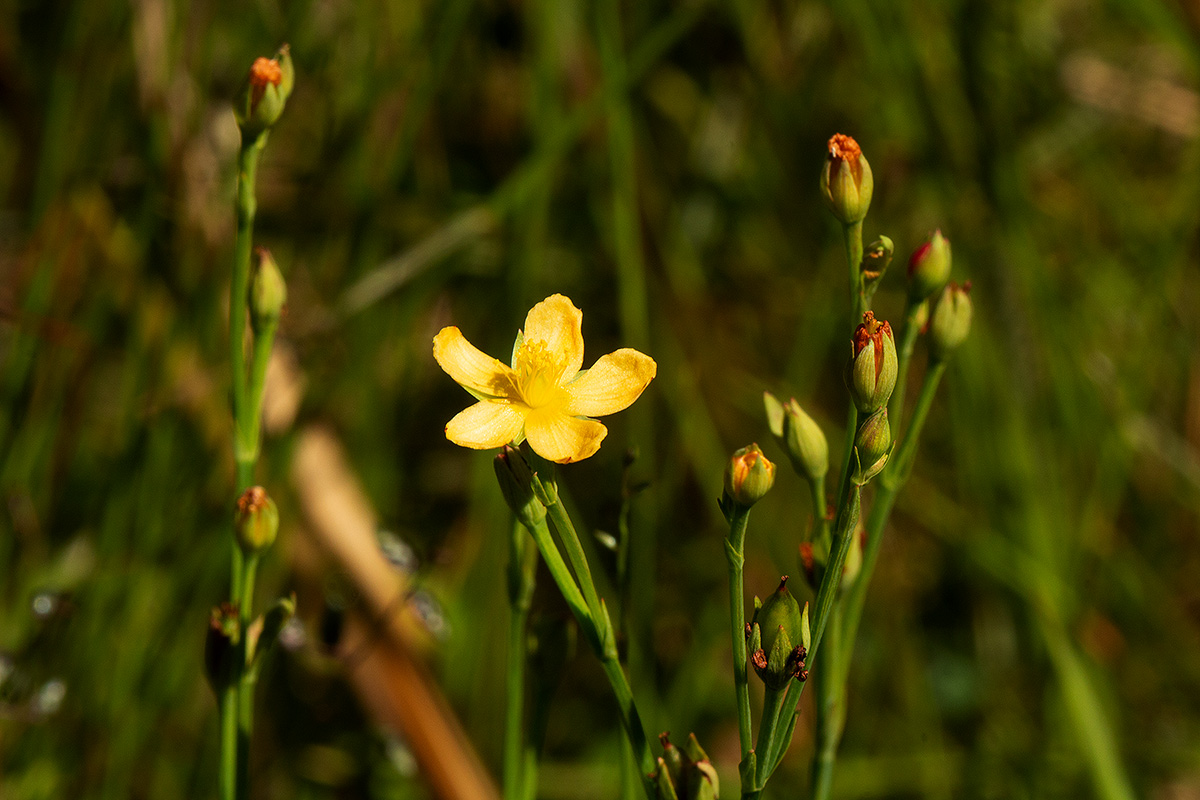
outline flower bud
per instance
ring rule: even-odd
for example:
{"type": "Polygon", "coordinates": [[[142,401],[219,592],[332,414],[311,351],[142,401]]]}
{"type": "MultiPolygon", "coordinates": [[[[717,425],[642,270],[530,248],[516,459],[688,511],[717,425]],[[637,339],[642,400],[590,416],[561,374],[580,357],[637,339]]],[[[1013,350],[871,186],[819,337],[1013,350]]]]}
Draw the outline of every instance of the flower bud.
{"type": "Polygon", "coordinates": [[[951,270],[951,249],[949,241],[943,236],[940,230],[936,230],[913,253],[907,266],[909,303],[918,303],[926,299],[944,286],[949,278],[951,270]]]}
{"type": "Polygon", "coordinates": [[[206,675],[214,693],[218,695],[231,684],[235,677],[237,659],[240,655],[239,644],[239,623],[237,606],[230,603],[224,603],[212,609],[205,642],[204,662],[206,675]]]}
{"type": "Polygon", "coordinates": [[[258,247],[255,251],[257,258],[250,281],[248,303],[252,328],[258,334],[278,323],[287,298],[287,289],[285,281],[271,253],[264,247],[258,247]]]}
{"type": "Polygon", "coordinates": [[[855,330],[852,341],[852,357],[847,369],[847,385],[859,412],[869,414],[887,404],[896,383],[898,368],[898,362],[893,335],[888,321],[876,321],[873,312],[867,311],[863,317],[863,322],[855,330]]]}
{"type": "Polygon", "coordinates": [[[813,482],[824,477],[828,470],[828,443],[820,427],[800,406],[794,398],[784,405],[768,392],[764,392],[764,403],[771,432],[786,452],[797,474],[813,482]]]}
{"type": "Polygon", "coordinates": [[[519,522],[527,528],[531,528],[542,521],[546,515],[546,508],[543,502],[536,497],[533,487],[533,473],[520,451],[506,444],[501,453],[497,455],[493,463],[500,489],[507,503],[519,522]]]}
{"type": "Polygon", "coordinates": [[[255,555],[264,551],[272,545],[276,538],[279,525],[278,508],[262,486],[254,486],[247,489],[237,500],[235,518],[235,536],[242,551],[248,555],[255,555]]]}
{"type": "Polygon", "coordinates": [[[657,770],[654,772],[656,795],[657,800],[679,800],[679,796],[675,787],[676,782],[671,776],[670,770],[663,757],[657,758],[657,770]]]}
{"type": "Polygon", "coordinates": [[[894,254],[894,244],[888,236],[880,236],[866,248],[860,267],[863,293],[868,304],[882,281],[883,277],[891,262],[894,254]]]}
{"type": "Polygon", "coordinates": [[[252,65],[235,108],[238,123],[241,130],[244,142],[249,142],[274,125],[281,115],[294,83],[294,70],[288,46],[284,44],[274,58],[258,57],[252,65]]]}
{"type": "Polygon", "coordinates": [[[873,193],[873,178],[871,169],[858,144],[852,137],[836,133],[828,142],[828,153],[821,176],[820,186],[823,199],[835,216],[845,225],[861,222],[867,214],[873,193]]]}
{"type": "Polygon", "coordinates": [[[785,688],[793,678],[807,679],[804,661],[807,656],[806,642],[809,638],[807,618],[786,586],[788,576],[783,576],[777,590],[756,610],[750,629],[750,658],[755,670],[767,686],[778,690],[785,688]]]}
{"type": "Polygon", "coordinates": [[[880,471],[883,467],[891,450],[892,442],[886,407],[882,407],[859,425],[855,440],[855,445],[861,474],[859,482],[864,483],[880,471]]]}
{"type": "Polygon", "coordinates": [[[741,449],[734,453],[725,473],[724,482],[725,496],[732,502],[745,508],[751,507],[763,497],[773,486],[776,469],[775,465],[767,459],[759,447],[755,443],[741,449]]]}
{"type": "Polygon", "coordinates": [[[936,361],[944,360],[964,341],[969,332],[972,318],[972,306],[969,296],[971,286],[969,282],[960,287],[951,281],[937,298],[930,312],[928,327],[928,339],[931,358],[936,361]]]}

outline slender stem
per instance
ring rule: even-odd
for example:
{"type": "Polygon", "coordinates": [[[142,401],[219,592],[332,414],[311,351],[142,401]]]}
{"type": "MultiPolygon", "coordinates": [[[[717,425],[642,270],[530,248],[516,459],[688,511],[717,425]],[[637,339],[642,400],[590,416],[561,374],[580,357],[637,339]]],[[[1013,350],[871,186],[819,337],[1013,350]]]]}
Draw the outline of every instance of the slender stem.
{"type": "MultiPolygon", "coordinates": [[[[767,686],[764,693],[763,714],[757,741],[756,752],[767,753],[773,749],[778,735],[777,732],[785,697],[789,688],[778,689],[767,686]]],[[[763,771],[766,766],[766,759],[758,761],[756,770],[755,783],[757,789],[761,790],[764,783],[763,771]]]]}
{"type": "Polygon", "coordinates": [[[840,658],[841,603],[836,603],[827,630],[826,647],[821,648],[813,668],[814,690],[817,694],[816,709],[815,751],[812,775],[812,800],[826,800],[830,796],[834,764],[841,733],[842,707],[844,696],[840,658]]]}
{"type": "MultiPolygon", "coordinates": [[[[243,451],[244,430],[249,422],[246,391],[245,344],[247,322],[247,298],[254,219],[256,212],[255,183],[259,157],[266,140],[266,133],[242,144],[238,154],[237,175],[236,221],[237,229],[230,295],[230,361],[232,376],[231,404],[234,423],[234,452],[238,495],[253,483],[254,456],[243,451]]],[[[248,790],[248,767],[245,756],[248,752],[248,729],[244,741],[241,721],[247,688],[241,683],[246,661],[242,657],[231,684],[223,693],[221,713],[221,797],[245,797],[248,790]]],[[[246,582],[247,565],[236,543],[231,554],[230,593],[243,609],[241,616],[248,614],[241,602],[246,582]]],[[[244,621],[240,624],[242,648],[244,654],[246,625],[244,621]]]]}
{"type": "MultiPolygon", "coordinates": [[[[843,226],[844,244],[848,263],[852,314],[850,321],[851,334],[861,322],[866,309],[866,299],[863,289],[861,265],[863,251],[862,236],[862,226],[861,222],[843,226]]],[[[849,404],[845,429],[846,437],[843,448],[842,469],[839,480],[837,499],[845,498],[850,474],[854,439],[858,421],[858,411],[852,399],[849,404]]]]}
{"type": "Polygon", "coordinates": [[[537,785],[525,780],[524,712],[527,624],[534,589],[538,554],[537,548],[525,538],[524,527],[514,521],[510,535],[508,585],[510,605],[506,687],[506,712],[503,769],[504,796],[506,800],[520,800],[524,795],[524,787],[537,785]]]}
{"type": "MultiPolygon", "coordinates": [[[[654,782],[649,777],[656,766],[629,684],[618,659],[615,645],[612,641],[611,622],[602,601],[597,600],[597,616],[593,616],[571,573],[554,543],[546,521],[542,519],[533,524],[529,529],[555,582],[558,586],[602,665],[616,698],[623,728],[637,759],[642,785],[649,799],[655,800],[654,782]]],[[[555,526],[565,544],[572,538],[581,558],[582,547],[571,523],[560,503],[556,502],[550,508],[557,507],[559,519],[555,526]]],[[[576,574],[587,575],[590,584],[590,574],[585,558],[576,574]]],[[[542,482],[543,492],[552,497],[556,497],[550,484],[542,482]]]]}
{"type": "Polygon", "coordinates": [[[238,695],[236,683],[231,683],[222,689],[220,701],[220,755],[219,794],[220,800],[235,800],[237,795],[237,707],[238,695]]]}
{"type": "Polygon", "coordinates": [[[237,727],[237,797],[242,800],[249,797],[249,753],[252,734],[255,674],[249,668],[249,642],[246,633],[249,629],[253,615],[253,600],[258,562],[258,555],[246,555],[244,559],[243,579],[239,592],[239,615],[243,655],[238,664],[237,727]]]}
{"type": "Polygon", "coordinates": [[[570,570],[562,558],[554,541],[546,521],[542,519],[527,527],[553,579],[571,610],[586,634],[590,633],[595,627],[589,610],[570,570]]]}
{"type": "Polygon", "coordinates": [[[923,303],[914,304],[910,302],[906,308],[904,326],[898,351],[898,361],[897,378],[894,390],[889,402],[888,414],[891,421],[898,425],[903,418],[904,403],[907,381],[907,374],[920,329],[916,320],[923,303]]]}
{"type": "Polygon", "coordinates": [[[880,488],[876,495],[866,526],[867,540],[860,573],[844,599],[844,607],[841,663],[849,667],[866,594],[880,550],[883,531],[898,493],[907,479],[923,427],[945,369],[945,362],[934,362],[926,372],[912,418],[895,453],[879,479],[880,488]]]}
{"type": "MultiPolygon", "coordinates": [[[[811,646],[808,652],[809,659],[815,661],[830,618],[835,597],[860,512],[861,488],[858,484],[851,482],[846,495],[840,504],[831,555],[817,595],[812,616],[811,646]]],[[[790,737],[778,737],[771,752],[758,756],[767,760],[761,771],[762,777],[761,786],[765,784],[778,765],[790,742],[790,737]]],[[[794,715],[806,683],[798,683],[789,691],[784,703],[783,718],[790,721],[790,717],[794,715]]]]}
{"type": "Polygon", "coordinates": [[[737,702],[739,739],[741,748],[741,757],[744,769],[751,754],[752,724],[748,680],[746,635],[745,625],[743,571],[744,563],[744,542],[750,509],[733,502],[729,520],[730,528],[725,548],[728,564],[730,618],[735,688],[737,702]]]}
{"type": "Polygon", "coordinates": [[[815,480],[809,482],[814,518],[814,528],[812,537],[813,541],[819,542],[824,546],[828,546],[829,526],[830,521],[827,517],[827,507],[825,477],[821,476],[815,480]]]}
{"type": "Polygon", "coordinates": [[[601,609],[601,602],[597,593],[592,576],[580,538],[559,497],[553,480],[542,481],[536,475],[534,480],[540,482],[543,489],[543,495],[551,501],[547,505],[547,512],[550,522],[559,536],[577,580],[584,599],[599,634],[602,647],[606,653],[611,649],[615,655],[616,649],[611,624],[606,622],[607,616],[601,609]]]}
{"type": "Polygon", "coordinates": [[[261,330],[255,331],[250,369],[250,380],[248,388],[248,404],[243,408],[247,418],[239,427],[238,456],[252,467],[257,461],[260,451],[262,407],[265,388],[265,380],[277,328],[277,323],[266,324],[261,330]]]}
{"type": "Polygon", "coordinates": [[[850,277],[851,302],[850,306],[853,310],[852,325],[857,325],[867,309],[867,299],[865,293],[861,266],[863,255],[862,232],[862,221],[843,226],[844,242],[846,251],[850,277]]]}

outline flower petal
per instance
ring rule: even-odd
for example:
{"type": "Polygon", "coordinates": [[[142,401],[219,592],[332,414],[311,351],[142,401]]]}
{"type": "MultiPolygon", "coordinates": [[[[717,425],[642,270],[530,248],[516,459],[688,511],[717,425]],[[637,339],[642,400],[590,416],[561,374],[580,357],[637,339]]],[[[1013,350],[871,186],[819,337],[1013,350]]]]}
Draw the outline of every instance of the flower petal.
{"type": "Polygon", "coordinates": [[[560,294],[555,294],[534,306],[528,313],[523,331],[525,341],[543,341],[548,351],[561,359],[564,365],[560,380],[569,380],[581,369],[583,361],[582,311],[574,306],[570,299],[560,294]]]}
{"type": "Polygon", "coordinates": [[[451,326],[442,329],[433,339],[433,354],[440,367],[454,380],[473,394],[495,397],[511,397],[513,383],[512,370],[497,359],[487,355],[469,343],[457,327],[451,326]]]}
{"type": "Polygon", "coordinates": [[[458,414],[446,425],[445,431],[447,439],[458,445],[474,449],[487,449],[500,447],[516,439],[520,434],[524,419],[523,413],[509,403],[489,401],[481,401],[469,407],[458,414]]]}
{"type": "Polygon", "coordinates": [[[525,420],[525,434],[531,448],[539,455],[548,460],[564,464],[588,458],[596,452],[607,433],[606,427],[598,421],[569,416],[559,411],[540,409],[529,413],[525,420]]]}
{"type": "Polygon", "coordinates": [[[566,411],[569,415],[598,416],[611,414],[624,409],[636,400],[656,374],[656,364],[653,359],[631,348],[623,348],[600,358],[593,366],[577,379],[564,387],[569,395],[566,411]]]}

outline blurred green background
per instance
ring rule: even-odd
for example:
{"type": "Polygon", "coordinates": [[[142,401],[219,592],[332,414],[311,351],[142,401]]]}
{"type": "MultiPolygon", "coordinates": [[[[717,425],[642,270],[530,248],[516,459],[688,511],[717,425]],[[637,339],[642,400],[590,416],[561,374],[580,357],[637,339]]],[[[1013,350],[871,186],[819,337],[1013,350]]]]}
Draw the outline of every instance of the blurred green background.
{"type": "MultiPolygon", "coordinates": [[[[561,291],[584,309],[588,360],[623,345],[656,357],[659,377],[634,409],[612,418],[605,448],[561,475],[585,528],[615,530],[625,447],[640,450],[631,474],[652,485],[633,502],[632,680],[648,729],[699,733],[735,796],[737,741],[726,627],[723,525],[715,501],[728,452],[756,440],[785,466],[751,522],[746,587],[762,595],[795,566],[796,544],[810,517],[806,489],[768,438],[760,392],[794,395],[819,419],[840,453],[846,289],[840,233],[815,189],[828,136],[853,134],[874,168],[876,193],[865,236],[891,235],[899,261],[875,300],[882,317],[901,314],[903,259],[936,226],[953,241],[956,278],[974,283],[975,329],[947,375],[912,478],[890,526],[862,625],[835,793],[839,797],[1096,797],[1096,781],[1128,781],[1136,797],[1200,798],[1200,365],[1196,362],[1200,201],[1200,15],[1193,5],[1152,0],[884,3],[521,0],[0,2],[0,794],[4,799],[215,797],[216,712],[200,666],[208,609],[226,594],[232,496],[226,320],[237,133],[229,103],[252,60],[291,43],[297,86],[260,166],[257,241],[272,248],[292,289],[281,337],[305,377],[297,427],[320,421],[338,433],[385,524],[415,550],[421,583],[449,624],[434,666],[486,764],[498,771],[503,707],[505,532],[508,524],[486,455],[453,448],[441,426],[471,400],[432,363],[430,337],[452,323],[486,351],[503,356],[532,303],[561,291]]],[[[258,798],[426,797],[401,743],[373,726],[316,642],[321,597],[300,607],[309,638],[277,653],[260,695],[254,786],[258,798]]],[[[619,796],[617,721],[596,662],[583,647],[569,664],[551,720],[540,794],[551,799],[619,796]]],[[[287,479],[292,433],[267,438],[259,477],[281,501],[285,531],[266,567],[260,599],[291,589],[298,510],[287,479]]],[[[800,793],[811,747],[807,715],[772,790],[778,798],[800,793]]],[[[562,613],[543,586],[540,614],[562,613]]]]}

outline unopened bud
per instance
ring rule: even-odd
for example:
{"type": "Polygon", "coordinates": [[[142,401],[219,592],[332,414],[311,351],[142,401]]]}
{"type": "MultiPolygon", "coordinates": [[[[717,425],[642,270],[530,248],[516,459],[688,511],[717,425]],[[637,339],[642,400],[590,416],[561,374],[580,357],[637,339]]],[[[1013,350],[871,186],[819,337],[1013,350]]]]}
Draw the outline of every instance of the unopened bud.
{"type": "Polygon", "coordinates": [[[972,317],[972,306],[969,296],[971,286],[969,282],[960,287],[956,283],[950,282],[937,298],[930,312],[928,338],[931,358],[936,361],[944,360],[963,342],[969,333],[972,317]]]}
{"type": "Polygon", "coordinates": [[[676,788],[676,781],[671,777],[670,770],[663,757],[657,758],[657,768],[654,774],[656,795],[657,800],[679,800],[679,796],[676,788]]]}
{"type": "Polygon", "coordinates": [[[809,638],[807,618],[786,585],[788,578],[784,575],[777,590],[757,609],[751,624],[750,641],[752,651],[750,657],[756,672],[768,687],[782,690],[793,678],[806,679],[805,660],[808,651],[805,643],[809,638]]]}
{"type": "Polygon", "coordinates": [[[774,484],[776,468],[774,464],[767,459],[757,444],[752,444],[735,452],[725,472],[724,483],[725,497],[739,505],[748,509],[765,496],[774,484]]]}
{"type": "Polygon", "coordinates": [[[205,642],[204,662],[206,675],[215,694],[219,696],[224,689],[230,686],[235,677],[237,660],[240,654],[238,610],[236,604],[224,603],[212,609],[205,642]]]}
{"type": "Polygon", "coordinates": [[[873,193],[873,177],[870,166],[857,143],[852,137],[836,133],[828,142],[828,151],[821,177],[820,186],[823,199],[835,216],[845,225],[861,222],[867,214],[873,193]]]}
{"type": "Polygon", "coordinates": [[[242,551],[248,555],[255,555],[264,551],[272,545],[276,538],[279,525],[279,518],[277,506],[262,486],[254,486],[247,489],[237,500],[235,518],[235,536],[242,551]]]}
{"type": "Polygon", "coordinates": [[[885,464],[891,449],[892,441],[886,407],[882,407],[859,425],[855,440],[855,445],[861,474],[857,477],[859,483],[864,483],[879,472],[885,464]]]}
{"type": "Polygon", "coordinates": [[[259,57],[252,64],[235,108],[244,143],[251,141],[276,123],[281,115],[294,83],[294,70],[288,46],[284,45],[274,58],[259,57]]]}
{"type": "Polygon", "coordinates": [[[910,303],[918,303],[926,299],[944,286],[949,278],[951,270],[951,248],[949,242],[938,229],[916,249],[910,258],[907,271],[908,279],[908,291],[910,303]]]}
{"type": "Polygon", "coordinates": [[[258,247],[255,251],[257,258],[250,281],[248,303],[252,328],[257,334],[277,324],[280,318],[287,299],[287,290],[286,283],[270,251],[263,247],[258,247]]]}
{"type": "Polygon", "coordinates": [[[819,425],[805,412],[794,398],[782,405],[770,392],[764,392],[764,403],[771,432],[786,452],[797,474],[813,482],[822,479],[828,471],[829,459],[827,440],[819,425]]]}
{"type": "Polygon", "coordinates": [[[493,462],[494,468],[501,491],[507,503],[519,522],[527,528],[532,528],[546,517],[546,507],[535,495],[533,484],[534,474],[520,451],[507,444],[493,462]]]}
{"type": "Polygon", "coordinates": [[[861,264],[861,269],[864,294],[868,300],[873,296],[892,260],[894,253],[894,244],[888,236],[880,236],[866,248],[861,264]]]}
{"type": "Polygon", "coordinates": [[[863,322],[855,330],[852,341],[852,356],[847,371],[847,384],[856,406],[860,412],[869,414],[886,405],[897,380],[898,360],[892,331],[889,322],[876,320],[873,312],[867,311],[863,317],[863,322]]]}

